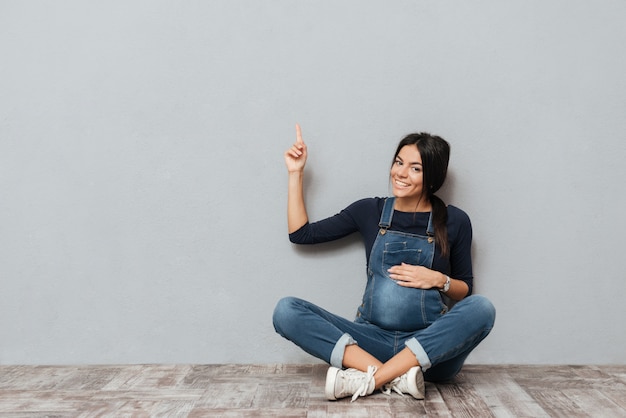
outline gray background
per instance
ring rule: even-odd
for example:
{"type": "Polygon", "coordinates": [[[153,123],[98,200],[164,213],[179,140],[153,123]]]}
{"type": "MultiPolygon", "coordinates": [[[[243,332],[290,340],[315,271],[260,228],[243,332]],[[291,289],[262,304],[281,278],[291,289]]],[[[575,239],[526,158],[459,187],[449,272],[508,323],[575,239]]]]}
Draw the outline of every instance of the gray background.
{"type": "Polygon", "coordinates": [[[360,197],[388,195],[388,170],[396,143],[407,132],[426,130],[446,137],[453,145],[450,178],[441,196],[468,212],[473,222],[476,291],[491,298],[499,311],[495,330],[470,358],[472,363],[626,363],[624,243],[626,90],[625,2],[616,0],[448,1],[105,1],[0,1],[0,363],[135,363],[310,362],[315,360],[275,334],[270,319],[276,301],[287,294],[303,297],[352,318],[365,284],[365,256],[357,236],[319,247],[296,248],[288,242],[286,231],[286,174],[282,153],[295,140],[294,123],[300,122],[310,150],[306,193],[311,219],[330,216],[360,197]]]}

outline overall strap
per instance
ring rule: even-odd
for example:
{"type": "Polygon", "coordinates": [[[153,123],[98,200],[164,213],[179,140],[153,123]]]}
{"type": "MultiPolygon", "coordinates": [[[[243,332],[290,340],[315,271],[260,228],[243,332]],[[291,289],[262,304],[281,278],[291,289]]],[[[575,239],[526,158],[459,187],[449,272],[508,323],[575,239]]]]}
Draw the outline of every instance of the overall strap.
{"type": "Polygon", "coordinates": [[[379,227],[386,230],[391,226],[394,208],[395,197],[389,197],[385,199],[384,205],[379,223],[379,227]]]}
{"type": "Polygon", "coordinates": [[[429,216],[428,224],[426,232],[429,237],[433,237],[435,235],[434,233],[434,229],[432,221],[433,218],[432,209],[429,216]]]}

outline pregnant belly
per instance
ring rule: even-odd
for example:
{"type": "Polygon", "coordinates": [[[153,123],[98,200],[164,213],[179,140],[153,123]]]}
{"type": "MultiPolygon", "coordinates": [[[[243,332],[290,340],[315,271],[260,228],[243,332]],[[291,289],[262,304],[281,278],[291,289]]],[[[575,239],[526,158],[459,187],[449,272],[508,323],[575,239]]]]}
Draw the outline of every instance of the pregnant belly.
{"type": "Polygon", "coordinates": [[[426,327],[443,314],[445,307],[438,291],[433,289],[421,289],[409,288],[398,285],[395,281],[387,277],[379,277],[375,279],[372,295],[370,311],[371,315],[370,321],[383,329],[403,331],[412,331],[421,329],[426,327]]]}

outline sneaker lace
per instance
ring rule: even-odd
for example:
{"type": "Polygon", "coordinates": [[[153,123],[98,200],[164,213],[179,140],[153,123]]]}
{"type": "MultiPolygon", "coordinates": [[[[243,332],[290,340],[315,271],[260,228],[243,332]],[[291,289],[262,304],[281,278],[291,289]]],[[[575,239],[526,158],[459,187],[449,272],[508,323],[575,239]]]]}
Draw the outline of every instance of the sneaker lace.
{"type": "Polygon", "coordinates": [[[384,385],[383,388],[382,392],[387,395],[390,395],[392,390],[401,396],[404,396],[404,394],[400,386],[401,386],[402,382],[402,376],[398,377],[397,377],[390,382],[384,385]]]}
{"type": "Polygon", "coordinates": [[[363,396],[367,395],[368,390],[370,386],[370,382],[374,379],[374,374],[377,369],[375,366],[369,366],[365,376],[358,376],[357,378],[361,381],[359,386],[357,388],[352,397],[351,402],[354,402],[359,396],[363,396]]]}

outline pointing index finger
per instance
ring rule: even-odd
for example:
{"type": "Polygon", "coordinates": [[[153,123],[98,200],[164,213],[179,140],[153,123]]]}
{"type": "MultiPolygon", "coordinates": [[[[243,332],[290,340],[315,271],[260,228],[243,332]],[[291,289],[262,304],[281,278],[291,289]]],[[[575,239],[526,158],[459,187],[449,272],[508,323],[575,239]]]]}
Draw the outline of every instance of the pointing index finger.
{"type": "Polygon", "coordinates": [[[296,125],[296,142],[299,143],[303,143],[302,135],[300,126],[297,122],[296,125]]]}

